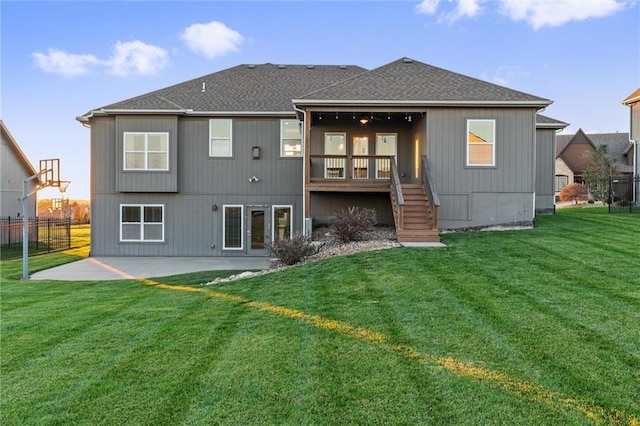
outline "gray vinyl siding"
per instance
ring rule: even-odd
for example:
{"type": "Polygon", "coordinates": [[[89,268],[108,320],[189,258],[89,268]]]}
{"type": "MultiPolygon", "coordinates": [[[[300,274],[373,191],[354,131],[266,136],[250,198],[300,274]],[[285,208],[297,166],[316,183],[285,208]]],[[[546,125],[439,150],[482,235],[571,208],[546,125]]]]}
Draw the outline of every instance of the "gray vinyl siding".
{"type": "Polygon", "coordinates": [[[535,109],[518,109],[434,108],[427,112],[427,153],[432,174],[441,203],[439,214],[439,225],[441,229],[475,228],[495,225],[533,223],[535,180],[535,109]],[[468,119],[495,119],[496,145],[496,167],[466,167],[466,125],[468,119]]]}
{"type": "Polygon", "coordinates": [[[177,169],[178,159],[177,152],[181,141],[177,131],[177,117],[173,116],[165,117],[117,116],[116,121],[116,135],[117,139],[116,154],[116,159],[119,171],[116,183],[118,192],[178,192],[178,173],[177,169]],[[168,153],[169,171],[142,171],[124,170],[124,132],[167,132],[169,136],[168,153]]]}
{"type": "Polygon", "coordinates": [[[176,125],[177,141],[177,193],[138,192],[130,193],[118,191],[116,187],[120,173],[115,157],[117,134],[114,119],[92,118],[92,167],[92,256],[246,256],[246,243],[243,251],[222,250],[223,205],[244,205],[245,225],[248,206],[263,206],[268,209],[267,222],[271,221],[272,205],[292,205],[293,232],[302,232],[302,158],[280,158],[280,118],[266,119],[233,119],[233,158],[209,158],[209,118],[198,118],[178,118],[176,125]],[[120,242],[120,208],[121,204],[162,204],[164,208],[164,242],[120,242]],[[261,146],[261,158],[255,161],[251,155],[252,146],[261,146]],[[259,182],[249,183],[249,176],[259,177],[259,182]]]}
{"type": "Polygon", "coordinates": [[[535,202],[535,209],[536,213],[549,213],[554,211],[555,207],[555,190],[554,186],[555,178],[555,129],[536,129],[536,182],[535,189],[536,193],[535,202]]]}
{"type": "MultiPolygon", "coordinates": [[[[23,193],[23,180],[31,176],[31,172],[24,165],[21,159],[16,153],[10,144],[9,140],[5,139],[3,131],[2,134],[1,138],[0,165],[1,176],[0,189],[0,216],[8,216],[15,217],[22,214],[22,203],[19,199],[23,193]]],[[[33,194],[28,200],[28,215],[31,217],[36,215],[37,195],[33,194]]],[[[34,189],[34,181],[31,181],[28,185],[28,192],[34,189]]]]}

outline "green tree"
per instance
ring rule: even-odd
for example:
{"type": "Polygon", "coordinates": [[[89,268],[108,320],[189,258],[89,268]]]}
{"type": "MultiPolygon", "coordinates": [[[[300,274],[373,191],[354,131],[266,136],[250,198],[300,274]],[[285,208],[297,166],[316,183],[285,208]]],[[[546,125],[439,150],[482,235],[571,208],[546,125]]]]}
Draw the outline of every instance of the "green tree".
{"type": "Polygon", "coordinates": [[[586,166],[584,174],[584,178],[591,196],[598,201],[605,201],[608,195],[609,183],[612,177],[617,171],[613,160],[608,157],[608,146],[604,144],[597,147],[597,149],[588,153],[586,160],[586,166]]]}

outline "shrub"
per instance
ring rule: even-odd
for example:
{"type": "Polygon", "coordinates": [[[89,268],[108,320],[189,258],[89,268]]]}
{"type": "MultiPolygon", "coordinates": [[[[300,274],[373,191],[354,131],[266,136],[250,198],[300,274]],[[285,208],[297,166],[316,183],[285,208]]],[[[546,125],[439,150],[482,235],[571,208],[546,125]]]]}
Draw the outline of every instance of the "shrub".
{"type": "Polygon", "coordinates": [[[364,232],[372,231],[376,221],[376,214],[374,209],[369,209],[357,207],[350,207],[341,211],[329,220],[329,230],[337,240],[344,243],[359,240],[364,232]]]}
{"type": "Polygon", "coordinates": [[[574,201],[575,204],[577,204],[578,200],[584,200],[587,195],[587,189],[585,186],[575,182],[574,182],[567,185],[561,189],[560,196],[560,201],[574,201]]]}
{"type": "Polygon", "coordinates": [[[272,254],[282,263],[286,265],[292,265],[302,261],[308,257],[318,253],[321,247],[313,243],[310,237],[307,237],[300,233],[296,233],[290,238],[272,242],[268,246],[272,254]]]}

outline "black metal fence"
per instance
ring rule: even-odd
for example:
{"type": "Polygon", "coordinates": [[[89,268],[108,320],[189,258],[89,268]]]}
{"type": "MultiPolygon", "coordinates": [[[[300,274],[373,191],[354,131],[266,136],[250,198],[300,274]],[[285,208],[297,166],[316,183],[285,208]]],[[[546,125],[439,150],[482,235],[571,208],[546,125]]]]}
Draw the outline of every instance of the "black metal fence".
{"type": "MultiPolygon", "coordinates": [[[[39,251],[51,251],[67,249],[71,247],[71,218],[38,217],[28,219],[28,228],[29,248],[39,251]]],[[[4,248],[13,248],[22,247],[23,233],[23,218],[0,216],[0,245],[4,248]]]]}
{"type": "Polygon", "coordinates": [[[615,177],[611,179],[609,187],[609,213],[640,213],[640,176],[625,176],[623,177],[615,177]]]}

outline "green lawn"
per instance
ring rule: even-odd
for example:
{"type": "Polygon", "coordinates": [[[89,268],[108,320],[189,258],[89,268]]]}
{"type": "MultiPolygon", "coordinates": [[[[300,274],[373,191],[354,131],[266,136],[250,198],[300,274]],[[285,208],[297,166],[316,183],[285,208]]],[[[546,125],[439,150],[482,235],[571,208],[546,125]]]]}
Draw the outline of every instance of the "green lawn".
{"type": "MultiPolygon", "coordinates": [[[[4,425],[53,424],[209,425],[213,424],[514,425],[638,424],[640,416],[640,215],[609,215],[603,208],[570,208],[538,219],[534,230],[448,234],[441,236],[447,248],[430,250],[401,248],[340,257],[236,282],[213,286],[200,285],[220,273],[199,273],[146,281],[72,282],[19,282],[20,261],[2,261],[0,423],[4,425]]],[[[32,271],[68,260],[62,253],[33,257],[32,271]]]]}

